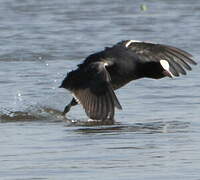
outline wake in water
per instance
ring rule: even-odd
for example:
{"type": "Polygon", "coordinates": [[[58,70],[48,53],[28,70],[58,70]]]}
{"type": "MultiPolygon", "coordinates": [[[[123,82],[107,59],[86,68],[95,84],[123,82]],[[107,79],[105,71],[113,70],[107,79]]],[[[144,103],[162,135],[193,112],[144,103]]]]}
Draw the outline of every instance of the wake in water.
{"type": "Polygon", "coordinates": [[[176,132],[184,133],[188,131],[189,131],[189,127],[190,123],[186,122],[178,121],[170,121],[166,122],[160,121],[156,121],[158,122],[142,123],[138,123],[124,124],[116,123],[113,125],[102,126],[90,127],[82,127],[75,130],[77,132],[82,134],[97,133],[113,133],[118,132],[116,133],[122,132],[126,133],[128,132],[146,134],[165,133],[178,133],[176,132]]]}
{"type": "Polygon", "coordinates": [[[31,96],[23,96],[24,92],[23,91],[19,91],[12,101],[8,102],[7,104],[3,104],[4,107],[0,107],[0,123],[5,122],[3,123],[10,122],[25,122],[29,121],[34,122],[34,121],[53,122],[66,122],[70,123],[73,121],[67,119],[69,118],[62,116],[62,110],[58,110],[63,108],[65,107],[61,107],[61,105],[68,101],[68,93],[64,92],[58,90],[60,89],[52,90],[52,88],[48,95],[49,96],[40,94],[40,98],[35,98],[31,96]]]}
{"type": "Polygon", "coordinates": [[[93,133],[105,133],[122,132],[145,133],[151,134],[154,133],[165,133],[184,132],[188,131],[188,128],[190,124],[189,122],[175,121],[170,121],[158,120],[154,122],[134,123],[127,124],[123,124],[118,122],[109,122],[93,121],[89,121],[86,119],[74,119],[70,117],[69,118],[65,117],[62,115],[62,111],[53,108],[45,107],[30,107],[23,111],[15,111],[3,110],[5,111],[0,113],[0,121],[1,123],[12,122],[29,122],[27,121],[33,122],[38,121],[42,122],[55,123],[64,122],[66,127],[79,127],[78,129],[72,130],[77,132],[78,133],[84,134],[93,133]]]}
{"type": "Polygon", "coordinates": [[[93,121],[89,121],[86,119],[74,119],[70,117],[63,116],[61,111],[57,109],[49,107],[43,107],[39,106],[37,107],[31,106],[31,107],[24,109],[26,110],[18,111],[14,111],[6,109],[0,112],[0,121],[1,123],[12,122],[25,122],[29,121],[33,122],[34,121],[53,122],[66,122],[68,126],[91,126],[106,125],[110,125],[115,123],[113,122],[109,122],[93,121]]]}
{"type": "Polygon", "coordinates": [[[59,122],[64,120],[65,118],[61,115],[61,111],[60,111],[56,109],[45,107],[29,107],[24,110],[20,111],[13,111],[5,109],[4,110],[0,112],[0,122],[6,122],[29,121],[42,121],[55,122],[59,122]]]}
{"type": "MultiPolygon", "coordinates": [[[[66,126],[77,126],[75,127],[81,126],[81,129],[77,130],[80,132],[86,133],[101,132],[119,131],[145,132],[149,133],[162,132],[168,131],[169,129],[173,130],[183,130],[187,127],[189,123],[180,121],[176,121],[172,120],[171,121],[163,119],[159,120],[146,119],[138,120],[134,120],[134,122],[144,121],[148,123],[140,123],[122,124],[117,120],[114,122],[89,121],[88,121],[87,117],[84,117],[84,112],[81,112],[82,108],[78,106],[73,108],[73,116],[71,116],[68,113],[67,116],[63,116],[62,114],[64,106],[62,107],[60,106],[69,101],[70,96],[69,98],[65,92],[60,92],[53,95],[43,98],[45,99],[40,99],[40,102],[27,100],[28,101],[22,100],[17,100],[14,104],[7,107],[1,108],[0,113],[0,123],[13,122],[33,122],[38,121],[50,123],[55,123],[64,122],[66,126]],[[73,118],[78,116],[78,119],[73,118]]],[[[119,119],[122,121],[123,121],[123,119],[119,119]]]]}

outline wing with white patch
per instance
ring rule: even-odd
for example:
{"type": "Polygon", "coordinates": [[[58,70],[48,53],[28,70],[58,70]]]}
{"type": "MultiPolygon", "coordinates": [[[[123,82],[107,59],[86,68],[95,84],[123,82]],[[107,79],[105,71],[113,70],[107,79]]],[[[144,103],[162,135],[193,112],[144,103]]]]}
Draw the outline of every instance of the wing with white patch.
{"type": "Polygon", "coordinates": [[[163,68],[165,70],[172,76],[178,76],[181,74],[186,74],[186,70],[192,70],[192,69],[189,64],[195,65],[197,64],[193,59],[192,55],[185,51],[172,46],[164,45],[160,44],[156,44],[149,42],[143,42],[135,40],[128,40],[117,43],[117,46],[121,46],[134,53],[138,56],[138,59],[142,62],[158,62],[163,68]]]}
{"type": "Polygon", "coordinates": [[[90,75],[87,82],[84,83],[88,85],[84,88],[81,88],[75,89],[72,91],[74,95],[76,100],[82,105],[85,110],[87,115],[92,119],[96,120],[100,120],[113,119],[116,106],[118,109],[122,109],[122,108],[114,92],[110,83],[110,76],[108,72],[105,68],[106,64],[102,62],[96,62],[89,65],[86,70],[90,75]]]}

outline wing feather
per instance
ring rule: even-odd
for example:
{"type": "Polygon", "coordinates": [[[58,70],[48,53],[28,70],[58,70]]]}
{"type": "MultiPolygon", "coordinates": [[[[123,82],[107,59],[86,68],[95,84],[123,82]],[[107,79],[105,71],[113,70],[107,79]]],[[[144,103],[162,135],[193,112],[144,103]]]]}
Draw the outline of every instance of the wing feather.
{"type": "Polygon", "coordinates": [[[177,62],[181,64],[184,68],[190,71],[193,69],[188,65],[184,59],[177,57],[177,55],[174,55],[169,52],[166,51],[165,54],[165,58],[166,56],[169,62],[172,58],[171,56],[173,56],[173,58],[175,58],[177,62]]]}
{"type": "Polygon", "coordinates": [[[162,60],[166,60],[169,63],[171,72],[174,76],[179,76],[179,74],[183,74],[184,75],[186,74],[186,70],[192,70],[192,69],[189,64],[194,65],[198,64],[193,60],[193,56],[189,53],[181,49],[172,46],[160,44],[156,44],[149,42],[143,42],[131,40],[125,40],[127,41],[122,41],[117,44],[117,46],[120,46],[133,53],[137,55],[140,62],[146,63],[151,62],[155,62],[159,63],[161,59],[162,60]]]}
{"type": "Polygon", "coordinates": [[[111,78],[103,63],[101,62],[95,62],[88,67],[87,71],[91,73],[92,73],[89,80],[88,80],[86,88],[82,88],[72,90],[75,96],[80,102],[85,110],[87,115],[92,119],[99,120],[112,119],[114,118],[115,108],[116,107],[120,109],[121,109],[121,106],[118,100],[110,83],[111,78]]]}

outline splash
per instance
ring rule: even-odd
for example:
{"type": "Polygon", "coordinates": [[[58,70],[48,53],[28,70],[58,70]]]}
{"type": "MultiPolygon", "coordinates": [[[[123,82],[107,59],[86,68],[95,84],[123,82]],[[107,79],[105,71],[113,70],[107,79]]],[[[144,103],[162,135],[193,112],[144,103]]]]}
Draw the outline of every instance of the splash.
{"type": "Polygon", "coordinates": [[[113,122],[89,121],[87,121],[87,118],[83,118],[75,119],[73,117],[69,116],[63,116],[61,111],[55,108],[44,106],[31,106],[23,110],[17,110],[5,109],[1,111],[0,112],[0,123],[17,122],[33,122],[38,121],[50,123],[55,123],[64,122],[66,126],[91,126],[108,125],[113,124],[113,122]]]}
{"type": "Polygon", "coordinates": [[[34,121],[38,121],[55,122],[59,122],[63,121],[64,117],[61,115],[61,111],[59,111],[59,110],[47,107],[34,107],[30,106],[32,107],[27,108],[24,110],[18,111],[14,111],[6,109],[0,112],[0,121],[1,123],[9,122],[13,122],[34,121]]]}

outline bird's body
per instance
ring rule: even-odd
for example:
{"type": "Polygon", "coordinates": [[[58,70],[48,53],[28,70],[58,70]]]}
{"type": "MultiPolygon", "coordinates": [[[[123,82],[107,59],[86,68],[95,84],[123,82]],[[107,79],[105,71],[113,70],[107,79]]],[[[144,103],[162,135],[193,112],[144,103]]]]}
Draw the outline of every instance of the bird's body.
{"type": "Polygon", "coordinates": [[[191,70],[190,64],[196,64],[189,53],[174,47],[165,45],[129,40],[118,42],[114,47],[107,47],[102,51],[92,54],[85,59],[82,64],[79,64],[77,69],[70,72],[63,81],[60,87],[65,88],[72,92],[74,98],[69,105],[67,105],[64,111],[64,114],[69,111],[71,106],[79,103],[82,105],[90,119],[101,120],[113,120],[115,107],[121,109],[121,106],[114,92],[117,89],[125,85],[131,81],[144,77],[158,79],[168,76],[169,77],[178,76],[181,74],[186,74],[185,70],[191,70]]]}

